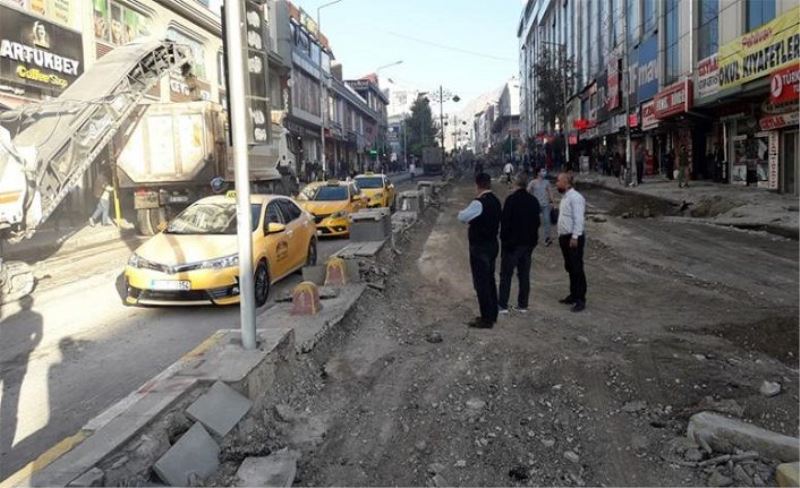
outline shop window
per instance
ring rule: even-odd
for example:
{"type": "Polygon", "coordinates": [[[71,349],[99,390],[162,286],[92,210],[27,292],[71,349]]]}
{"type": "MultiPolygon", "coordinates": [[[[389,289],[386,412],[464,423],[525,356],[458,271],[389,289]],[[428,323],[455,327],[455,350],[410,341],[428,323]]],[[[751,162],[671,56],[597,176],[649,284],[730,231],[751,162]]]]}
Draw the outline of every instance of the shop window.
{"type": "Polygon", "coordinates": [[[749,32],[774,19],[776,14],[776,9],[775,0],[750,0],[746,2],[746,31],[749,32]]]}
{"type": "Polygon", "coordinates": [[[190,37],[175,28],[171,27],[167,29],[167,39],[187,46],[191,53],[191,57],[192,71],[197,78],[207,80],[207,74],[205,62],[205,50],[203,44],[195,39],[190,37]]]}
{"type": "Polygon", "coordinates": [[[93,0],[94,31],[96,39],[115,45],[122,45],[143,37],[150,36],[150,21],[146,16],[113,0],[93,0]]]}
{"type": "Polygon", "coordinates": [[[700,16],[698,34],[698,55],[699,59],[703,59],[714,54],[718,51],[718,39],[719,33],[718,28],[719,0],[700,0],[699,9],[700,16]]]}

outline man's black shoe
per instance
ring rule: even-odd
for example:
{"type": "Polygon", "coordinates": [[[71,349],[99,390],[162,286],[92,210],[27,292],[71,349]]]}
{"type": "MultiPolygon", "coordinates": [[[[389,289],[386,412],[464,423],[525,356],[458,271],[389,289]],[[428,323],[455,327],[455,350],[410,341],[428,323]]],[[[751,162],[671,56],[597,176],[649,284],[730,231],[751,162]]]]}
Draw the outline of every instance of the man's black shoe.
{"type": "Polygon", "coordinates": [[[583,301],[576,301],[574,305],[571,309],[572,312],[580,312],[584,310],[585,308],[585,302],[583,301]]]}
{"type": "Polygon", "coordinates": [[[577,302],[576,301],[572,296],[568,296],[564,298],[559,300],[559,303],[569,305],[573,305],[577,302]]]}
{"type": "Polygon", "coordinates": [[[493,328],[494,324],[479,317],[477,317],[466,324],[471,328],[488,329],[493,328]]]}

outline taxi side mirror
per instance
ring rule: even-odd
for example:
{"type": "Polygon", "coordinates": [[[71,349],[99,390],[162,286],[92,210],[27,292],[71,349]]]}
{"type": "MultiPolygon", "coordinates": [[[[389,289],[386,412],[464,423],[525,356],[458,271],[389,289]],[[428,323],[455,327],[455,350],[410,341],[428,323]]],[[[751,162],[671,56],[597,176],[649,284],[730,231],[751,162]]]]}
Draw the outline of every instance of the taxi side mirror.
{"type": "Polygon", "coordinates": [[[286,225],[281,223],[270,222],[267,226],[265,233],[265,235],[280,233],[285,231],[286,229],[286,225]]]}

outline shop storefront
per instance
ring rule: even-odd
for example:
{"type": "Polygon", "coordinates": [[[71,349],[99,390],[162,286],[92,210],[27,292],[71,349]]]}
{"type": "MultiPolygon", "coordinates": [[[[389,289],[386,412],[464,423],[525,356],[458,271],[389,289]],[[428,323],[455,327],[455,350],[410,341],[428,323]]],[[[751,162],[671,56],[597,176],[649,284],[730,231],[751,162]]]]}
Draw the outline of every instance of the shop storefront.
{"type": "Polygon", "coordinates": [[[653,115],[659,122],[663,136],[659,143],[667,148],[672,157],[678,154],[681,148],[685,148],[694,175],[703,174],[704,154],[704,145],[695,134],[693,130],[695,124],[688,116],[688,112],[692,109],[693,97],[693,82],[688,79],[684,79],[666,87],[656,94],[653,100],[653,115]]]}
{"type": "Polygon", "coordinates": [[[10,108],[14,108],[28,102],[59,96],[68,87],[83,73],[84,67],[82,38],[81,33],[58,25],[36,16],[0,4],[0,104],[10,108]]]}

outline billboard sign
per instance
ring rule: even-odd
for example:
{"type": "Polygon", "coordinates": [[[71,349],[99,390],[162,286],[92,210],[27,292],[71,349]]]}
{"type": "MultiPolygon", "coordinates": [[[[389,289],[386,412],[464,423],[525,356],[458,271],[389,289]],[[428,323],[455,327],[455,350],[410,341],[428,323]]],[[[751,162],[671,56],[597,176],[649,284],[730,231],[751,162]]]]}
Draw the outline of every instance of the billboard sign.
{"type": "Polygon", "coordinates": [[[658,91],[658,68],[657,64],[658,54],[658,35],[652,35],[638,47],[638,63],[636,80],[638,84],[637,95],[638,102],[642,102],[648,100],[654,97],[658,91]]]}

